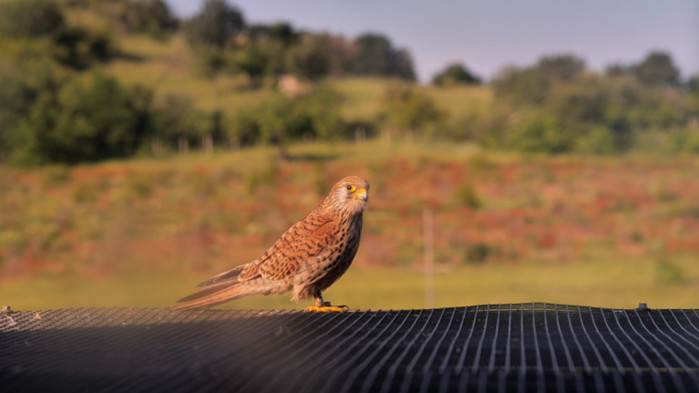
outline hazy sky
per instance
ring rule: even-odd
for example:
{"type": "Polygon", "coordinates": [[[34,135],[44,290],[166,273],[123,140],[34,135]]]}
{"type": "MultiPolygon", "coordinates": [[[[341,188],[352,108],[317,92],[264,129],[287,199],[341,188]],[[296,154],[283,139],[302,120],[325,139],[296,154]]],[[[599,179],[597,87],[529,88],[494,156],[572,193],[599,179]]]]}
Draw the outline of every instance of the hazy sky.
{"type": "MultiPolygon", "coordinates": [[[[439,0],[228,0],[242,10],[247,22],[256,23],[288,21],[296,28],[340,34],[353,38],[364,32],[377,32],[385,34],[395,46],[409,49],[420,80],[424,82],[451,62],[460,61],[479,76],[489,78],[506,65],[529,65],[545,54],[572,53],[585,59],[589,67],[600,70],[612,63],[633,63],[641,61],[650,50],[663,50],[670,53],[684,77],[699,72],[699,0],[592,0],[580,1],[558,0],[481,0],[475,1],[439,0]]],[[[179,16],[190,16],[198,10],[203,0],[167,0],[179,16]]]]}

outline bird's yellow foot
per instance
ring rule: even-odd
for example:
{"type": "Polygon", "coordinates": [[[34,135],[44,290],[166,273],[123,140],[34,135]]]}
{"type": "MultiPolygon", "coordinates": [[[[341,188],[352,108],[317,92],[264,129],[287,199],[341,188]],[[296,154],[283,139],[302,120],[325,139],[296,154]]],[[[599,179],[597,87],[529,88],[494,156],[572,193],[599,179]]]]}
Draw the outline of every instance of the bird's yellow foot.
{"type": "Polygon", "coordinates": [[[309,306],[305,309],[308,311],[323,312],[339,312],[348,311],[349,307],[345,305],[335,306],[332,305],[328,302],[324,302],[322,303],[309,306]]]}

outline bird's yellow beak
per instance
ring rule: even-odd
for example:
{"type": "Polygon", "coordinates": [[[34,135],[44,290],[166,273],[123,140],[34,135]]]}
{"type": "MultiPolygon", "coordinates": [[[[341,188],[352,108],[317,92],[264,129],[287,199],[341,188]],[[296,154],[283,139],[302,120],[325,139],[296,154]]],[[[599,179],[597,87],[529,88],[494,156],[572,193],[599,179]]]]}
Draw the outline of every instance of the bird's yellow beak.
{"type": "Polygon", "coordinates": [[[354,193],[354,198],[364,200],[364,201],[368,200],[368,193],[366,188],[360,187],[362,188],[358,188],[354,193]]]}

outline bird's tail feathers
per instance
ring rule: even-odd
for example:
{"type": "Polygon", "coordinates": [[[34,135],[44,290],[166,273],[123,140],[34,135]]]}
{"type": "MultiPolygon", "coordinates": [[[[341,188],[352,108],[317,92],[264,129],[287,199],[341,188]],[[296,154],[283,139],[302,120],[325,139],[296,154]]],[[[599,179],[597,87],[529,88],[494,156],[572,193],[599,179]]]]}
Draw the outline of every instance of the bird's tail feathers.
{"type": "Polygon", "coordinates": [[[244,285],[237,281],[225,282],[202,290],[178,300],[178,305],[174,307],[179,310],[213,306],[222,303],[242,297],[249,294],[244,285]]]}
{"type": "Polygon", "coordinates": [[[210,286],[215,284],[222,283],[225,281],[230,281],[237,280],[238,277],[243,270],[246,265],[242,265],[230,270],[216,275],[202,282],[197,285],[199,287],[203,287],[210,286]]]}

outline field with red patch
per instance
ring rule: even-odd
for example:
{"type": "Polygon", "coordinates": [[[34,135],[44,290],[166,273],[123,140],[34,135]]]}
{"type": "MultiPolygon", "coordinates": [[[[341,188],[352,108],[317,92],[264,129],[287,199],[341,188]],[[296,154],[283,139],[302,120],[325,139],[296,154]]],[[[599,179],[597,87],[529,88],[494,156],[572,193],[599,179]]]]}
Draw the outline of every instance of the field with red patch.
{"type": "Polygon", "coordinates": [[[31,170],[0,168],[0,273],[4,279],[45,274],[100,276],[143,271],[195,271],[216,272],[254,259],[287,228],[318,204],[334,181],[350,173],[365,176],[371,183],[369,208],[365,215],[365,230],[356,265],[421,267],[423,252],[423,213],[427,208],[434,213],[435,260],[438,265],[485,264],[500,260],[517,264],[535,260],[562,263],[649,257],[661,259],[699,254],[699,160],[691,158],[668,158],[498,157],[480,153],[457,157],[429,154],[406,157],[395,155],[363,159],[349,156],[303,157],[279,164],[275,159],[245,160],[230,152],[218,156],[156,161],[125,161],[65,168],[54,167],[31,170]]]}

